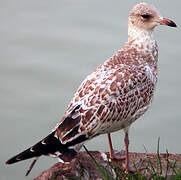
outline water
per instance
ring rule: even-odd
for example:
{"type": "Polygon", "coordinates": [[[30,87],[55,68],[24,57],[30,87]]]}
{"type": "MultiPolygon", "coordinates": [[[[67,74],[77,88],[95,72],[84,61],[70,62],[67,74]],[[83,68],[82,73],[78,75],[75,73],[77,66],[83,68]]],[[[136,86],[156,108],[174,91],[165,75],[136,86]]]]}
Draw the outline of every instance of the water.
{"type": "MultiPolygon", "coordinates": [[[[0,179],[5,180],[15,179],[14,180],[24,179],[25,169],[27,169],[31,161],[26,161],[10,166],[3,165],[6,160],[17,153],[32,145],[48,134],[58,121],[59,121],[75,91],[85,76],[112,54],[116,50],[120,48],[127,39],[127,20],[128,10],[139,1],[126,1],[124,2],[116,0],[112,1],[96,0],[89,1],[81,0],[72,1],[68,0],[40,1],[25,1],[21,0],[17,1],[2,0],[0,3],[0,47],[1,51],[0,56],[0,112],[1,116],[0,137],[1,151],[0,156],[0,179]]],[[[181,73],[180,69],[181,65],[180,54],[180,28],[160,27],[156,29],[155,35],[160,48],[159,65],[159,78],[157,91],[153,105],[147,113],[131,127],[130,134],[130,151],[144,152],[143,144],[149,152],[155,152],[158,137],[161,137],[161,151],[163,152],[167,149],[172,153],[180,153],[181,149],[180,140],[181,114],[180,116],[181,98],[181,73]]],[[[170,1],[168,0],[158,2],[155,0],[151,2],[158,8],[163,15],[175,21],[179,26],[180,20],[180,12],[181,0],[170,1]]],[[[41,158],[27,179],[31,179],[39,174],[42,170],[46,169],[57,161],[51,158],[41,158]]],[[[101,150],[108,150],[107,139],[105,134],[87,143],[88,149],[101,150]]],[[[115,149],[124,148],[122,132],[113,133],[113,141],[115,149]]]]}

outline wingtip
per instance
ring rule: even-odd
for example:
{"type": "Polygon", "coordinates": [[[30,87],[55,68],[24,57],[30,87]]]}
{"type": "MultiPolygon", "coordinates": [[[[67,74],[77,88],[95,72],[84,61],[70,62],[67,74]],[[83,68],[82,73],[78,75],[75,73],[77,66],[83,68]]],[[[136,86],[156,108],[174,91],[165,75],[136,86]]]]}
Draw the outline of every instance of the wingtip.
{"type": "Polygon", "coordinates": [[[54,137],[54,132],[53,132],[50,134],[45,138],[33,146],[23,151],[6,161],[6,164],[12,164],[28,159],[35,157],[38,157],[42,155],[46,155],[52,152],[54,153],[54,152],[58,150],[58,148],[62,147],[63,145],[61,144],[60,146],[60,143],[58,139],[54,137]],[[44,142],[45,141],[47,142],[44,142]]]}
{"type": "Polygon", "coordinates": [[[13,158],[10,159],[5,162],[5,164],[9,165],[17,162],[17,160],[13,158]]]}
{"type": "Polygon", "coordinates": [[[23,159],[20,159],[18,158],[19,154],[15,156],[6,161],[5,164],[9,165],[12,164],[16,163],[22,160],[23,159]]]}
{"type": "Polygon", "coordinates": [[[7,165],[11,164],[9,162],[9,160],[4,163],[7,165]]]}

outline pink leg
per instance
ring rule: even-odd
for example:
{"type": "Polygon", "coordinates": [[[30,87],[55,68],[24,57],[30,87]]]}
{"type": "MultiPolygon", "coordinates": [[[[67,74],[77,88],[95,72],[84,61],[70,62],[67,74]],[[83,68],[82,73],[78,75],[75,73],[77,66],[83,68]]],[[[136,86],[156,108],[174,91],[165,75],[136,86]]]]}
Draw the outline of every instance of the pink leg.
{"type": "Polygon", "coordinates": [[[107,133],[108,140],[110,152],[109,155],[110,153],[110,159],[114,159],[113,149],[112,144],[111,137],[110,133],[107,133]]]}
{"type": "Polygon", "coordinates": [[[128,173],[129,171],[129,148],[128,150],[129,145],[129,141],[128,132],[125,132],[125,136],[124,140],[126,151],[126,155],[125,166],[126,164],[125,169],[128,173]]]}

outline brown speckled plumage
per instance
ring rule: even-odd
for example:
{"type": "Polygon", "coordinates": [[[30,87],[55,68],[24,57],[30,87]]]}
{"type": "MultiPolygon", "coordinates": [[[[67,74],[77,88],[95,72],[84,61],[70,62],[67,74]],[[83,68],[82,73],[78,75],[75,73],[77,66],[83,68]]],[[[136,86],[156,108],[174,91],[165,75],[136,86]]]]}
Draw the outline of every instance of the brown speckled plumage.
{"type": "MultiPolygon", "coordinates": [[[[154,27],[160,24],[176,27],[176,24],[172,21],[161,17],[152,5],[144,3],[140,3],[131,10],[128,19],[128,40],[123,47],[86,77],[86,78],[81,84],[70,103],[63,117],[51,134],[35,145],[7,161],[7,165],[22,160],[43,155],[52,155],[57,156],[64,160],[71,160],[72,156],[70,154],[76,155],[75,151],[79,150],[83,142],[100,134],[108,133],[109,144],[111,142],[110,133],[124,128],[125,134],[126,156],[126,170],[128,170],[128,130],[129,126],[147,110],[152,102],[157,80],[157,72],[158,50],[157,44],[152,34],[154,27]]],[[[110,155],[113,159],[112,145],[110,145],[110,155]]]]}
{"type": "Polygon", "coordinates": [[[111,132],[127,127],[146,111],[150,105],[152,100],[157,78],[157,47],[156,43],[149,47],[146,53],[141,52],[144,45],[136,44],[139,41],[133,41],[135,42],[128,43],[120,50],[103,64],[98,67],[90,74],[87,77],[82,83],[75,94],[67,109],[64,116],[58,125],[57,131],[57,135],[62,143],[66,143],[62,140],[67,131],[63,132],[62,131],[61,125],[69,114],[72,113],[73,109],[79,105],[79,107],[72,116],[76,116],[75,120],[79,119],[78,124],[74,124],[74,120],[67,125],[70,126],[73,124],[75,126],[79,125],[78,134],[85,134],[88,138],[99,134],[111,132]]]}

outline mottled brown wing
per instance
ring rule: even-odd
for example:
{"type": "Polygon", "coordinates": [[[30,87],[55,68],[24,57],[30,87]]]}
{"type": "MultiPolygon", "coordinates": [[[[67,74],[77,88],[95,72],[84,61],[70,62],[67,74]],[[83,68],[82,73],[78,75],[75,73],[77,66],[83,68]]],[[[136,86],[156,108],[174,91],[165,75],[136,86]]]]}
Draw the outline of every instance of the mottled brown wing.
{"type": "Polygon", "coordinates": [[[110,66],[105,66],[104,64],[100,66],[84,80],[70,103],[64,116],[60,122],[57,129],[56,134],[62,143],[65,144],[74,140],[79,139],[80,136],[85,136],[86,138],[90,138],[106,131],[106,127],[111,129],[112,123],[119,120],[125,121],[128,117],[128,116],[132,116],[141,108],[149,104],[153,94],[153,88],[148,88],[153,86],[153,82],[152,77],[148,72],[147,68],[135,68],[128,66],[124,65],[120,65],[116,67],[110,69],[110,66]]]}

